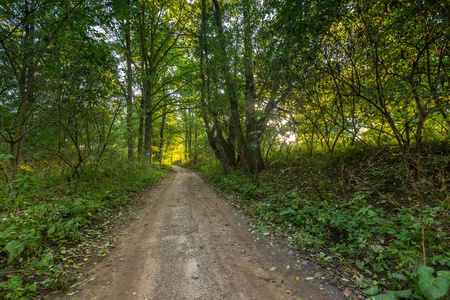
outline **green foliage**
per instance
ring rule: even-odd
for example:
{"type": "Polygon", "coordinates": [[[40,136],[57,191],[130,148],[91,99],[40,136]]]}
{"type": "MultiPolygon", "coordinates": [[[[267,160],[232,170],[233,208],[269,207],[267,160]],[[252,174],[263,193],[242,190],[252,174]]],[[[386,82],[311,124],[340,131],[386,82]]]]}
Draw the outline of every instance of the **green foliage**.
{"type": "Polygon", "coordinates": [[[438,271],[436,277],[434,275],[434,269],[426,266],[420,265],[417,272],[419,281],[418,282],[418,289],[427,300],[433,300],[438,299],[446,295],[449,289],[450,283],[450,271],[438,271]]]}
{"type": "MultiPolygon", "coordinates": [[[[450,271],[438,271],[436,278],[434,275],[434,269],[426,266],[420,265],[416,273],[418,280],[414,285],[417,291],[415,298],[418,299],[435,300],[443,297],[449,292],[450,278],[450,271]],[[419,295],[423,296],[425,298],[421,298],[419,295]]],[[[406,299],[411,298],[413,294],[411,290],[395,291],[385,291],[385,293],[378,295],[378,286],[374,286],[364,292],[368,296],[374,296],[368,299],[371,300],[389,300],[391,299],[396,300],[402,298],[406,299]]]]}
{"type": "MultiPolygon", "coordinates": [[[[409,189],[402,162],[398,157],[377,149],[356,147],[329,155],[316,153],[307,160],[302,160],[303,153],[294,153],[298,157],[282,163],[276,162],[260,175],[259,185],[240,171],[235,170],[225,175],[212,166],[204,166],[202,170],[208,179],[225,192],[232,194],[232,203],[239,208],[243,208],[252,221],[256,230],[266,234],[276,231],[283,235],[292,247],[307,253],[321,264],[327,267],[340,263],[353,266],[359,273],[354,285],[367,289],[374,281],[381,285],[368,290],[367,296],[386,297],[390,299],[406,298],[420,294],[425,296],[423,286],[420,292],[417,287],[419,283],[413,285],[418,275],[416,271],[422,259],[421,246],[422,242],[421,213],[426,231],[425,242],[429,250],[427,259],[431,266],[439,270],[450,268],[448,220],[445,193],[438,197],[435,192],[440,185],[434,157],[428,157],[423,165],[426,182],[424,186],[426,201],[422,211],[411,199],[413,195],[409,189]],[[385,288],[390,291],[378,296],[385,288]]],[[[445,282],[444,271],[433,285],[433,290],[445,282]]]]}
{"type": "Polygon", "coordinates": [[[159,165],[147,166],[143,164],[110,159],[105,159],[85,168],[83,176],[70,184],[58,182],[52,175],[46,178],[34,176],[34,184],[22,188],[26,179],[17,179],[17,189],[11,189],[10,193],[20,194],[20,198],[16,198],[18,208],[14,214],[3,214],[0,223],[0,267],[3,271],[0,275],[2,282],[0,286],[0,295],[7,299],[16,299],[33,295],[38,288],[45,287],[55,289],[67,288],[69,280],[67,269],[80,267],[83,261],[67,264],[68,257],[74,254],[70,250],[71,245],[78,247],[85,247],[88,243],[89,238],[99,235],[105,226],[110,226],[109,221],[114,215],[121,214],[126,205],[131,203],[130,192],[136,192],[162,178],[169,171],[167,166],[159,165]],[[29,279],[30,275],[41,276],[44,280],[29,279]],[[51,186],[51,189],[43,189],[42,186],[51,186]]]}
{"type": "Polygon", "coordinates": [[[407,299],[411,297],[412,296],[412,292],[410,290],[407,290],[403,291],[386,291],[386,293],[381,295],[378,295],[370,298],[368,299],[375,300],[390,300],[407,299]]]}
{"type": "Polygon", "coordinates": [[[24,285],[22,278],[18,274],[5,281],[0,283],[0,291],[4,292],[3,294],[5,299],[25,299],[32,295],[36,292],[37,288],[37,284],[35,283],[24,285]]]}
{"type": "Polygon", "coordinates": [[[15,240],[11,240],[5,247],[5,248],[8,252],[9,256],[8,263],[10,263],[17,257],[21,254],[24,249],[24,245],[20,242],[15,240]]]}

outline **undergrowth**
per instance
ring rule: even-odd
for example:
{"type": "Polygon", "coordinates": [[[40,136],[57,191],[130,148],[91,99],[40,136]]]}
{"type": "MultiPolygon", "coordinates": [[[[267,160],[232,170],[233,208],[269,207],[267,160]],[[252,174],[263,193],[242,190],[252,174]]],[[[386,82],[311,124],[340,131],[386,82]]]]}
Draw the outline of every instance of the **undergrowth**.
{"type": "Polygon", "coordinates": [[[93,256],[104,255],[108,245],[94,245],[91,239],[101,236],[111,224],[111,219],[123,213],[125,207],[133,201],[132,193],[138,191],[164,177],[168,170],[168,166],[156,165],[149,166],[142,164],[111,160],[98,161],[84,168],[82,174],[70,183],[61,179],[61,174],[38,172],[23,173],[3,190],[0,223],[0,299],[24,299],[32,296],[42,289],[67,289],[75,279],[72,271],[78,269],[93,256]],[[77,255],[80,249],[84,249],[84,256],[77,255]]]}
{"type": "Polygon", "coordinates": [[[428,267],[421,266],[422,256],[421,250],[422,240],[420,216],[420,208],[407,180],[406,172],[400,157],[386,148],[357,147],[332,154],[315,153],[310,157],[300,152],[294,153],[288,158],[275,160],[260,176],[258,184],[238,169],[224,175],[218,166],[204,165],[200,167],[205,176],[219,188],[227,193],[234,195],[234,205],[244,210],[253,221],[255,227],[262,232],[275,231],[283,235],[290,246],[306,253],[325,267],[344,267],[350,275],[355,286],[366,291],[366,295],[381,299],[413,298],[418,299],[439,299],[426,292],[427,288],[422,282],[442,283],[441,287],[433,286],[432,290],[447,291],[450,280],[450,241],[449,184],[446,178],[450,171],[450,160],[447,154],[429,154],[423,164],[424,175],[420,183],[425,196],[424,216],[426,252],[428,267]],[[374,296],[383,291],[387,292],[380,296],[374,296]],[[434,277],[435,269],[439,273],[434,277]]]}

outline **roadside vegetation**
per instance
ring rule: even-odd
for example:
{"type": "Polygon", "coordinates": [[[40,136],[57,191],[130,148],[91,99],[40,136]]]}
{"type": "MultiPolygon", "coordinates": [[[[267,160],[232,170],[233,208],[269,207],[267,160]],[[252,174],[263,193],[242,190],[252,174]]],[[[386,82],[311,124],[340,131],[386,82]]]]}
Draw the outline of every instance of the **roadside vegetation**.
{"type": "Polygon", "coordinates": [[[437,299],[447,294],[450,277],[450,213],[448,173],[450,165],[448,144],[432,145],[433,150],[423,160],[423,175],[420,182],[424,197],[423,209],[413,200],[414,196],[401,156],[392,146],[372,147],[359,143],[354,146],[338,150],[331,154],[319,150],[312,153],[294,149],[288,154],[280,152],[272,156],[268,168],[260,174],[259,183],[240,170],[234,170],[225,175],[218,165],[206,164],[200,167],[205,176],[220,189],[231,196],[232,204],[246,213],[256,230],[266,234],[277,233],[291,247],[302,252],[313,260],[343,277],[342,280],[351,282],[351,286],[361,289],[368,297],[380,294],[377,299],[413,298],[418,299],[437,299]],[[427,267],[422,266],[422,218],[424,223],[427,267]]]}
{"type": "Polygon", "coordinates": [[[127,213],[129,205],[136,199],[134,195],[145,187],[154,183],[164,177],[168,170],[168,166],[160,165],[131,164],[127,161],[114,161],[113,156],[86,166],[77,178],[69,183],[57,170],[49,168],[39,169],[34,166],[20,174],[1,191],[2,204],[1,208],[0,233],[0,299],[24,299],[33,296],[40,290],[65,290],[79,278],[77,270],[85,264],[105,255],[112,244],[104,234],[127,213]]]}

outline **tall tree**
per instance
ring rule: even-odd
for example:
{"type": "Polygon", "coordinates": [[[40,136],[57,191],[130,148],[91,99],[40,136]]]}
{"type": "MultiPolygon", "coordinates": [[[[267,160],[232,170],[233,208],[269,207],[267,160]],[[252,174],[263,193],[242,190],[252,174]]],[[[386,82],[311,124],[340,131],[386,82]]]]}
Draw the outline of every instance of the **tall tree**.
{"type": "Polygon", "coordinates": [[[127,114],[126,120],[127,132],[127,138],[128,158],[130,161],[134,161],[134,145],[133,122],[133,80],[132,63],[131,38],[131,5],[130,0],[126,0],[127,10],[127,17],[125,21],[125,50],[126,56],[127,74],[126,72],[127,80],[126,104],[127,114]]]}

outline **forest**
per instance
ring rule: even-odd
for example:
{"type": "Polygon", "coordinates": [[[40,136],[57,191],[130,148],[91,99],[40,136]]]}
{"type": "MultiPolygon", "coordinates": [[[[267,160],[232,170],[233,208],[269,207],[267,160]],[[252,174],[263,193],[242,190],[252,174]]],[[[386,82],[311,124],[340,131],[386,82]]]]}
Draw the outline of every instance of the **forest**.
{"type": "Polygon", "coordinates": [[[89,259],[78,251],[100,256],[107,252],[106,231],[125,215],[141,190],[168,175],[172,163],[199,170],[244,213],[262,235],[277,234],[292,248],[327,268],[341,269],[345,284],[375,299],[447,299],[450,282],[450,3],[446,0],[116,0],[4,0],[0,2],[0,288],[0,299],[28,299],[45,290],[65,290],[77,280],[76,271],[89,259]],[[92,244],[91,239],[106,236],[104,245],[92,244]]]}

